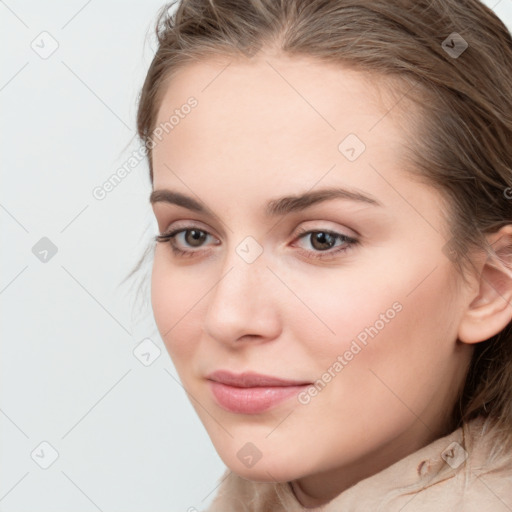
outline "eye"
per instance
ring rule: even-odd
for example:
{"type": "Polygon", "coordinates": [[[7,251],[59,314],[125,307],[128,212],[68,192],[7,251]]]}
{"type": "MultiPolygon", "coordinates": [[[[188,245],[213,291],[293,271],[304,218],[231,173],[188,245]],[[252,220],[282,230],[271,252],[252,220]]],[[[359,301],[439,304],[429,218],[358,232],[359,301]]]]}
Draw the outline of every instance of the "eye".
{"type": "Polygon", "coordinates": [[[187,250],[186,247],[197,248],[201,247],[208,237],[213,238],[213,236],[207,232],[194,226],[178,228],[169,232],[156,236],[155,239],[158,242],[169,242],[169,243],[174,254],[181,256],[191,256],[200,251],[191,250],[187,250]],[[177,245],[177,240],[181,244],[177,245]],[[184,249],[180,247],[185,247],[184,249]]]}
{"type": "Polygon", "coordinates": [[[183,235],[183,241],[192,247],[199,247],[207,239],[208,235],[205,231],[197,229],[187,229],[179,232],[175,233],[174,237],[178,238],[178,235],[183,235]]]}
{"type": "Polygon", "coordinates": [[[330,258],[339,253],[346,251],[359,243],[358,239],[351,237],[347,235],[329,230],[306,230],[304,229],[299,231],[298,239],[300,240],[309,241],[309,244],[312,250],[301,248],[301,252],[305,253],[307,257],[318,258],[330,258]]]}
{"type": "MultiPolygon", "coordinates": [[[[309,258],[323,259],[332,258],[337,254],[348,250],[360,242],[357,239],[344,234],[325,229],[310,230],[300,229],[296,238],[306,241],[309,240],[309,244],[312,249],[300,247],[300,252],[309,258]]],[[[155,239],[158,242],[168,242],[173,252],[176,256],[187,257],[191,257],[203,252],[200,248],[210,239],[216,240],[213,245],[221,244],[211,234],[206,231],[195,226],[189,226],[187,227],[181,227],[156,236],[155,239]]]]}

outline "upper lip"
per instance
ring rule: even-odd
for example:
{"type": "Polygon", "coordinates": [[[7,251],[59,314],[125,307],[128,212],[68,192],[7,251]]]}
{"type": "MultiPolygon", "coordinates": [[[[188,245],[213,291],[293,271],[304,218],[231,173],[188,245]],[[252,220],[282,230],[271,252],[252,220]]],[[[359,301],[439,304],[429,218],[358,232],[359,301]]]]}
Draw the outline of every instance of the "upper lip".
{"type": "Polygon", "coordinates": [[[236,374],[225,370],[218,370],[209,374],[206,378],[223,384],[238,387],[263,387],[280,386],[280,387],[310,384],[310,382],[295,380],[288,380],[252,372],[245,372],[240,374],[236,374]]]}

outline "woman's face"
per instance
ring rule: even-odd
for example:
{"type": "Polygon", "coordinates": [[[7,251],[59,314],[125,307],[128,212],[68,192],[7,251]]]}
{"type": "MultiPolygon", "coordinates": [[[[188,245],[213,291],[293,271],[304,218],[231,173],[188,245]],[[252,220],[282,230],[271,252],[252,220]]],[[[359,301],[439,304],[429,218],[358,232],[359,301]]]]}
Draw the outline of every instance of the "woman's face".
{"type": "Polygon", "coordinates": [[[169,82],[158,116],[157,127],[176,116],[154,148],[154,210],[160,232],[181,231],[170,240],[157,243],[152,278],[152,304],[157,325],[181,380],[224,463],[246,479],[261,481],[304,479],[322,473],[322,482],[350,467],[352,479],[368,476],[440,436],[469,362],[471,347],[455,341],[464,307],[456,286],[457,273],[442,249],[447,241],[443,207],[438,192],[410,178],[401,159],[404,145],[414,143],[414,135],[396,122],[397,105],[381,103],[371,82],[356,72],[310,60],[266,55],[251,61],[213,60],[186,66],[169,82]],[[223,370],[239,376],[247,372],[283,379],[284,383],[240,381],[228,385],[210,380],[212,373],[223,370]]]}

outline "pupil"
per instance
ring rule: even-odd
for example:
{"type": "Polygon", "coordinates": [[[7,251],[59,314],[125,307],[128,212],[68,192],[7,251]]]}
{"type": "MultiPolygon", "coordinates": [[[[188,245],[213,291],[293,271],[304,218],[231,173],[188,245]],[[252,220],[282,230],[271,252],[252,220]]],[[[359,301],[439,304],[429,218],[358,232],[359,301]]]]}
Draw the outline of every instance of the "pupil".
{"type": "Polygon", "coordinates": [[[204,240],[206,235],[204,232],[197,230],[189,230],[186,234],[185,238],[186,238],[187,243],[193,246],[199,246],[204,240]]]}
{"type": "Polygon", "coordinates": [[[313,241],[312,245],[317,249],[327,249],[331,248],[334,242],[334,236],[328,233],[320,232],[316,232],[313,237],[313,241]],[[317,241],[320,245],[319,247],[317,243],[317,241]],[[320,244],[325,244],[323,245],[320,244]]]}

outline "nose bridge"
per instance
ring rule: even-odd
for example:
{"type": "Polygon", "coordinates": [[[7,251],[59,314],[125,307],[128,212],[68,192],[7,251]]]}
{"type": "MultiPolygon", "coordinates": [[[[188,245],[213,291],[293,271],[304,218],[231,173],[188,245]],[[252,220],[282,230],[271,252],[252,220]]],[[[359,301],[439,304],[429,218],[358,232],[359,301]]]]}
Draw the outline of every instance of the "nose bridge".
{"type": "Polygon", "coordinates": [[[266,260],[262,251],[256,256],[254,243],[249,240],[233,248],[226,257],[217,283],[209,295],[208,307],[205,322],[205,329],[209,335],[221,341],[232,342],[246,335],[270,338],[277,336],[279,330],[278,311],[274,295],[270,293],[270,285],[269,281],[272,276],[266,266],[266,260]]]}

